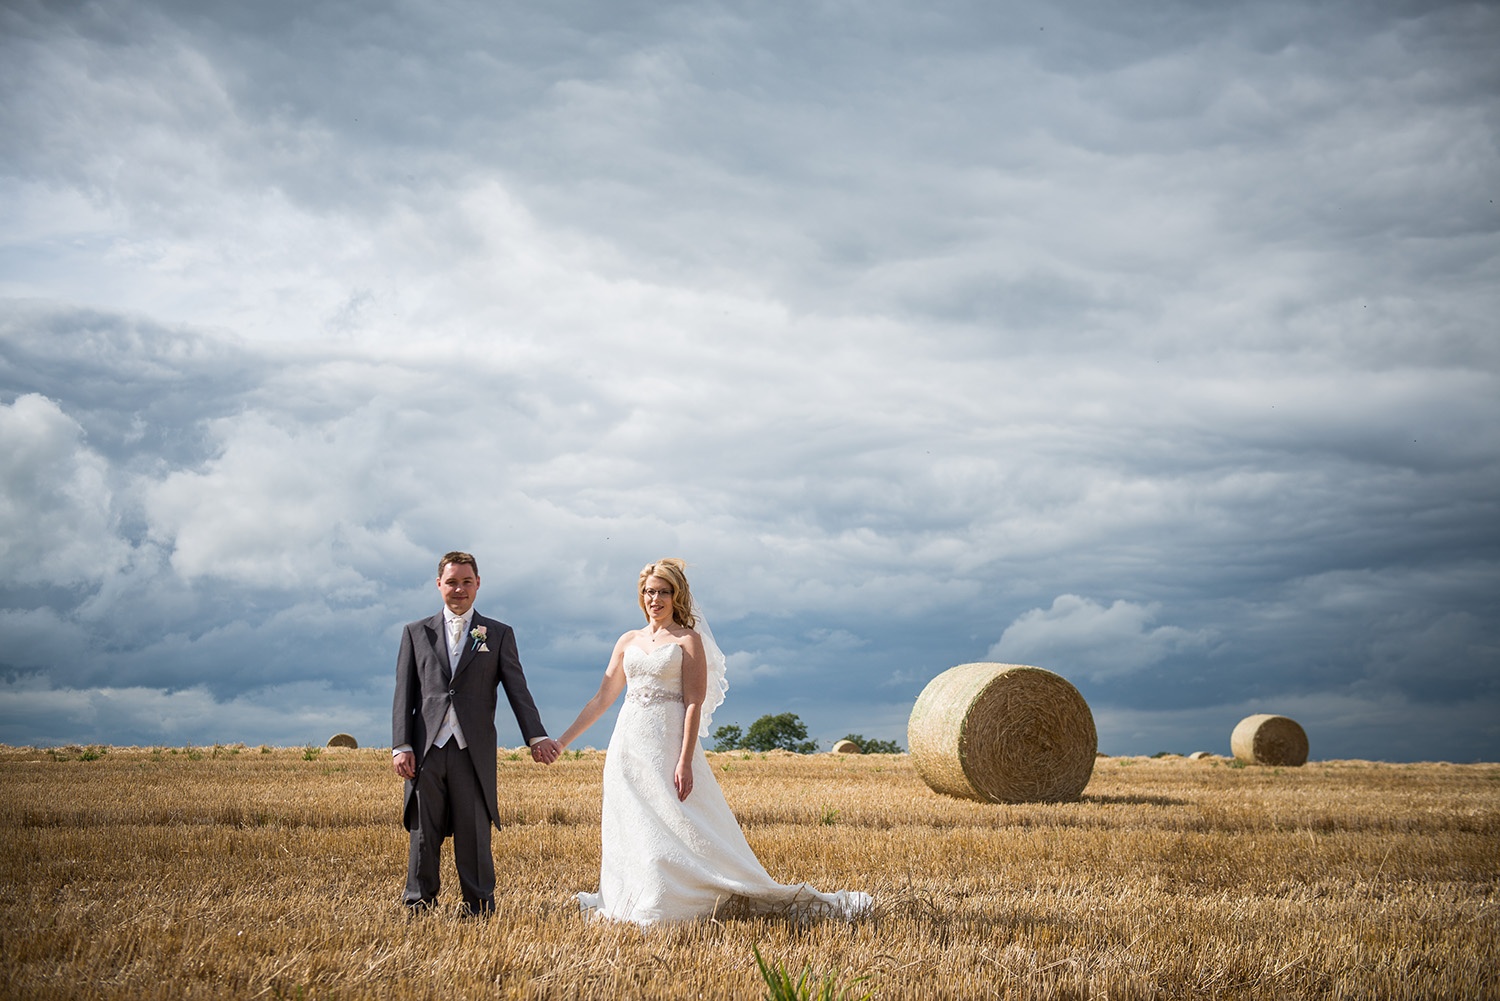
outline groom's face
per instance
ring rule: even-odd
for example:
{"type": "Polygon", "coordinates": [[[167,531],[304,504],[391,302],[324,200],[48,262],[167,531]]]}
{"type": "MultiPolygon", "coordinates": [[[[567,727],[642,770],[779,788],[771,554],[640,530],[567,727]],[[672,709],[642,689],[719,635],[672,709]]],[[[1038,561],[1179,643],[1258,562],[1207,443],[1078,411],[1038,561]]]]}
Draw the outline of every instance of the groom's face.
{"type": "Polygon", "coordinates": [[[470,564],[449,563],[444,566],[443,571],[437,579],[437,585],[445,605],[455,615],[461,616],[467,612],[473,604],[480,585],[480,579],[470,564]]]}

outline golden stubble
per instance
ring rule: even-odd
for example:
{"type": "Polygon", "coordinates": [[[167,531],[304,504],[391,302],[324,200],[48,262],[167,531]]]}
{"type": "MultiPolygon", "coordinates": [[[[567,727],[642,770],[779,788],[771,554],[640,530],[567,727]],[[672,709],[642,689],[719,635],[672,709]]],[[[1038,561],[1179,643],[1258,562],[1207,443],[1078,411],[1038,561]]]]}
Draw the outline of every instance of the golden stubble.
{"type": "MultiPolygon", "coordinates": [[[[589,751],[546,768],[503,750],[499,765],[504,829],[494,836],[500,888],[492,921],[462,921],[449,909],[410,919],[398,903],[407,846],[398,822],[400,791],[385,750],[232,748],[0,749],[3,899],[0,903],[0,994],[18,998],[763,998],[751,948],[797,972],[806,963],[847,983],[864,974],[878,998],[1498,997],[1500,986],[1500,766],[1317,761],[1299,768],[1236,767],[1224,760],[1101,758],[1080,802],[986,806],[930,792],[904,756],[709,754],[709,759],[757,854],[777,879],[872,891],[877,911],[858,923],[737,917],[644,931],[582,920],[571,894],[597,887],[600,753],[589,751]]],[[[444,902],[456,902],[456,879],[446,856],[444,902]]]]}

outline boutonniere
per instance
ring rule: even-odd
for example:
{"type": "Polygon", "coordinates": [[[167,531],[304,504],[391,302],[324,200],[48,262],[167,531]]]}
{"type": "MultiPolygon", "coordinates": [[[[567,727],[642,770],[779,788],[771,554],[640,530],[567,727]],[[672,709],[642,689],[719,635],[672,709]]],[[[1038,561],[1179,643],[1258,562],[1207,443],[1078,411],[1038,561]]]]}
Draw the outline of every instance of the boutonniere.
{"type": "Polygon", "coordinates": [[[487,636],[487,627],[483,625],[479,625],[474,628],[470,634],[473,640],[472,649],[478,652],[488,652],[488,648],[486,644],[487,636]]]}

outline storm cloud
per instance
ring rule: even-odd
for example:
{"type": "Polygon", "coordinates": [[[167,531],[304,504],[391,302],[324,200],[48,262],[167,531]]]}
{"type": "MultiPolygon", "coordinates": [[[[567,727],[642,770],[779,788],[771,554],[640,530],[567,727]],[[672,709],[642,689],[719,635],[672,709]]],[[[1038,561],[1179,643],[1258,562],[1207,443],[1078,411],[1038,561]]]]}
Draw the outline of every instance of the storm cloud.
{"type": "Polygon", "coordinates": [[[1094,708],[1105,752],[1225,750],[1233,724],[1253,711],[1297,717],[1319,758],[1500,759],[1500,75],[1500,11],[1482,3],[642,4],[22,3],[0,11],[0,742],[320,742],[337,729],[382,744],[400,624],[436,611],[435,557],[454,547],[479,555],[482,611],[512,623],[546,722],[559,733],[594,688],[615,637],[638,623],[634,575],[651,558],[680,554],[730,661],[725,723],[793,710],[825,744],[850,731],[902,741],[913,698],[943,668],[979,659],[1031,663],[1068,676],[1094,708]]]}

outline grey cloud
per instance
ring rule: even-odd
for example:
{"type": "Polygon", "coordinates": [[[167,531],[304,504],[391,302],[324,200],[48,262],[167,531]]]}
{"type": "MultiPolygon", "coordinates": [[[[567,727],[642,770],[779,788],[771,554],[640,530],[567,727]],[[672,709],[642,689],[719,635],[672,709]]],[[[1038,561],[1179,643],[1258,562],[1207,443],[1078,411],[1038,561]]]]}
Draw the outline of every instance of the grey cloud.
{"type": "Polygon", "coordinates": [[[1067,664],[1072,670],[1094,679],[1133,672],[1181,651],[1206,648],[1213,640],[1206,630],[1191,632],[1174,625],[1155,625],[1160,606],[1144,606],[1119,599],[1107,605],[1074,595],[1059,595],[1048,609],[1033,609],[1016,618],[989,652],[989,659],[1002,662],[1032,664],[1048,662],[1067,664]]]}
{"type": "Polygon", "coordinates": [[[186,465],[205,459],[214,448],[205,430],[209,420],[231,414],[244,405],[244,392],[267,376],[265,365],[224,339],[164,326],[147,319],[44,302],[0,302],[0,394],[10,397],[33,392],[56,402],[83,430],[89,447],[131,469],[139,463],[157,467],[186,465]]]}
{"type": "Polygon", "coordinates": [[[11,744],[46,746],[64,744],[168,745],[253,744],[322,746],[335,732],[352,732],[367,735],[360,743],[378,745],[380,707],[372,703],[355,706],[340,702],[336,693],[320,683],[295,683],[265,691],[260,699],[216,699],[201,687],[171,691],[114,685],[88,689],[43,689],[0,684],[0,741],[11,744]]]}
{"type": "Polygon", "coordinates": [[[34,393],[18,397],[10,407],[0,403],[0,477],[6,484],[4,502],[0,506],[0,558],[4,583],[35,582],[50,587],[64,587],[97,580],[117,569],[123,561],[125,547],[116,537],[106,463],[83,444],[81,428],[51,401],[34,393]]]}
{"type": "MultiPolygon", "coordinates": [[[[0,598],[5,702],[20,705],[0,740],[109,731],[213,737],[215,712],[282,736],[275,710],[311,696],[348,709],[377,741],[395,627],[433,607],[430,559],[457,544],[487,561],[482,606],[517,625],[549,724],[562,727],[594,684],[612,638],[636,623],[629,587],[644,560],[684,554],[740,677],[724,721],[794,708],[823,736],[902,737],[909,700],[941,669],[995,654],[1044,660],[1084,688],[1112,750],[1168,750],[1171,729],[1208,734],[1198,716],[1290,702],[1333,753],[1379,754],[1376,733],[1398,709],[1426,722],[1494,702],[1498,488],[1497,223],[1483,180],[1494,174],[1494,11],[1476,5],[1163,4],[723,6],[9,5],[1,48],[0,399],[14,467],[0,543],[32,557],[80,549],[89,571],[69,583],[27,579],[8,558],[0,598]],[[49,638],[76,630],[82,653],[61,663],[49,638]]],[[[1494,757],[1496,735],[1483,727],[1392,752],[1494,757]]]]}

